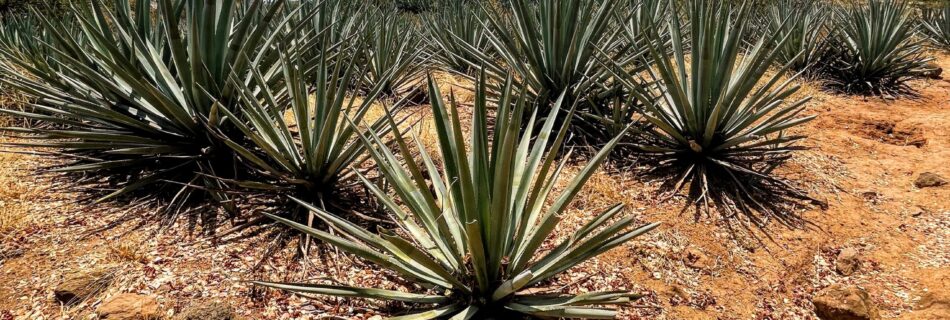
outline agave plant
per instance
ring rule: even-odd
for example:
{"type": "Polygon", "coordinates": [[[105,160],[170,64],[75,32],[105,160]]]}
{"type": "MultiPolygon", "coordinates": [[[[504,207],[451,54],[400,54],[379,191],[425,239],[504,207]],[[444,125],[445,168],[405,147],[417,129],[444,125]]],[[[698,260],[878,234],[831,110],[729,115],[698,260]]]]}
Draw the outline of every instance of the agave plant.
{"type": "Polygon", "coordinates": [[[52,35],[43,28],[43,21],[41,17],[37,15],[17,15],[0,17],[0,49],[8,56],[14,56],[18,59],[30,61],[33,65],[44,66],[56,65],[55,61],[51,59],[52,51],[50,44],[54,42],[52,35]]]}
{"type": "Polygon", "coordinates": [[[795,71],[806,71],[806,75],[815,75],[816,71],[814,67],[820,64],[820,60],[825,56],[825,38],[827,34],[826,25],[828,8],[816,1],[808,0],[783,0],[774,2],[770,5],[766,19],[766,32],[779,34],[775,41],[781,41],[788,35],[788,39],[778,48],[779,56],[776,62],[779,66],[790,64],[791,69],[795,71]]]}
{"type": "Polygon", "coordinates": [[[830,64],[827,69],[831,87],[844,93],[883,94],[907,92],[911,90],[904,84],[908,80],[922,76],[931,71],[927,64],[931,59],[923,56],[924,45],[915,36],[917,29],[908,4],[904,1],[869,0],[866,5],[855,4],[847,7],[842,7],[835,10],[836,31],[831,37],[829,47],[834,50],[830,64]]]}
{"type": "MultiPolygon", "coordinates": [[[[365,83],[372,86],[381,85],[383,89],[383,93],[390,96],[395,96],[407,91],[413,82],[418,81],[424,71],[425,53],[421,39],[412,20],[406,15],[395,15],[391,12],[378,8],[367,14],[371,22],[363,29],[363,37],[365,44],[362,55],[369,68],[365,74],[365,83]]],[[[365,90],[370,88],[360,88],[365,90]]]]}
{"type": "Polygon", "coordinates": [[[542,0],[534,4],[528,1],[512,1],[510,12],[496,8],[489,13],[486,23],[488,38],[501,60],[493,55],[484,54],[478,47],[465,46],[471,56],[478,57],[476,66],[484,65],[499,83],[511,69],[523,85],[525,93],[535,98],[540,105],[548,105],[554,102],[561,93],[567,92],[567,101],[573,102],[596,92],[611,74],[606,66],[598,61],[597,54],[604,52],[610,53],[620,46],[618,33],[608,31],[614,11],[617,7],[618,0],[597,1],[593,0],[566,1],[542,0]]]}
{"type": "MultiPolygon", "coordinates": [[[[671,0],[644,0],[629,3],[626,10],[618,10],[616,15],[620,25],[620,30],[624,33],[623,58],[618,60],[616,55],[598,54],[603,64],[614,69],[611,73],[617,74],[626,79],[634,79],[625,75],[645,72],[652,64],[652,58],[647,49],[647,43],[653,41],[652,38],[667,39],[668,28],[662,23],[670,18],[671,0]],[[660,37],[650,37],[647,33],[654,33],[660,37]]],[[[616,137],[630,126],[639,111],[638,103],[623,91],[623,82],[612,81],[604,85],[607,90],[595,96],[588,96],[589,108],[578,112],[579,117],[585,125],[577,126],[589,143],[601,143],[616,137]]],[[[667,49],[671,43],[667,42],[657,45],[667,49]]]]}
{"type": "MultiPolygon", "coordinates": [[[[281,222],[433,289],[423,293],[409,293],[379,289],[343,287],[334,285],[256,282],[261,285],[303,293],[380,299],[429,305],[427,310],[404,316],[413,319],[451,318],[460,319],[510,318],[518,314],[559,318],[612,318],[616,311],[604,306],[622,304],[639,297],[634,293],[618,291],[566,295],[531,293],[529,289],[587,260],[655,228],[657,223],[634,228],[635,218],[621,215],[622,209],[618,204],[598,214],[588,223],[548,250],[542,250],[542,244],[549,240],[568,205],[615,145],[615,140],[601,150],[569,183],[559,196],[552,191],[565,163],[555,166],[554,159],[567,133],[567,125],[556,126],[552,115],[559,110],[563,99],[557,100],[536,139],[530,132],[521,133],[525,113],[539,114],[529,111],[523,97],[516,101],[512,96],[512,82],[509,77],[502,86],[495,114],[497,123],[492,138],[488,132],[488,106],[484,79],[478,82],[474,107],[471,140],[467,147],[464,141],[457,103],[448,106],[439,98],[433,98],[433,109],[444,169],[438,170],[430,153],[420,146],[421,161],[408,160],[404,165],[398,158],[413,159],[409,144],[397,135],[395,151],[371,133],[364,138],[383,176],[392,186],[397,199],[364,178],[367,186],[391,212],[401,231],[382,229],[379,236],[316,207],[309,208],[341,234],[335,235],[276,217],[281,222]]],[[[440,97],[438,88],[430,78],[428,87],[433,97],[440,97]]]]}
{"type": "Polygon", "coordinates": [[[655,64],[655,73],[649,73],[650,82],[627,82],[631,93],[641,105],[642,113],[646,126],[640,131],[636,149],[658,160],[657,174],[672,170],[671,185],[676,192],[688,184],[692,202],[708,210],[710,203],[723,204],[722,209],[737,208],[759,222],[754,213],[771,213],[772,198],[808,199],[804,194],[770,172],[799,147],[792,144],[804,136],[782,134],[786,130],[813,119],[800,114],[809,98],[786,102],[799,88],[795,83],[795,76],[784,79],[791,65],[787,64],[769,75],[769,69],[781,55],[781,48],[791,37],[778,34],[762,35],[749,51],[744,51],[742,42],[751,26],[748,7],[743,6],[732,12],[732,5],[700,0],[691,0],[679,7],[679,14],[689,18],[686,26],[677,19],[668,21],[672,46],[672,53],[657,44],[666,42],[656,33],[647,33],[654,41],[646,42],[655,64]],[[657,87],[645,87],[640,84],[655,82],[657,87]],[[686,33],[691,35],[687,43],[682,40],[686,33]]]}
{"type": "Polygon", "coordinates": [[[382,137],[392,130],[383,117],[363,129],[349,125],[350,121],[362,123],[373,107],[383,85],[377,84],[367,96],[357,97],[347,90],[350,83],[362,84],[360,75],[365,69],[352,59],[344,61],[336,60],[325,47],[315,73],[307,75],[302,64],[285,55],[282,60],[282,89],[270,88],[260,72],[255,71],[253,79],[249,84],[237,81],[243,96],[235,115],[226,109],[220,109],[244,135],[238,140],[224,140],[236,153],[258,173],[255,178],[266,177],[275,184],[248,181],[236,182],[245,187],[280,193],[289,193],[313,202],[321,203],[321,208],[326,209],[331,205],[336,210],[345,209],[333,199],[342,193],[342,183],[355,179],[353,167],[358,167],[367,157],[364,144],[358,142],[357,136],[367,129],[382,137]],[[307,78],[316,78],[311,85],[307,78]]]}
{"type": "Polygon", "coordinates": [[[264,2],[260,1],[247,2],[242,10],[234,0],[207,1],[179,0],[135,1],[134,9],[128,0],[117,0],[111,10],[97,0],[72,11],[81,35],[73,37],[73,24],[45,21],[45,29],[54,39],[51,58],[62,66],[52,73],[36,66],[31,59],[5,53],[3,69],[10,74],[27,73],[2,79],[5,83],[33,97],[36,102],[32,112],[3,111],[10,114],[59,125],[56,129],[6,129],[38,140],[33,146],[53,149],[71,161],[57,171],[86,173],[94,182],[108,176],[114,183],[111,193],[101,199],[108,199],[146,188],[150,191],[148,197],[161,197],[170,202],[168,213],[178,214],[182,205],[200,194],[194,190],[207,190],[218,200],[226,200],[219,180],[210,177],[236,175],[232,152],[217,135],[237,132],[220,110],[233,107],[241,95],[230,79],[248,79],[251,69],[272,70],[278,58],[274,48],[282,33],[272,32],[271,21],[277,16],[283,1],[264,2]]]}
{"type": "Polygon", "coordinates": [[[640,48],[646,48],[646,42],[651,40],[646,35],[650,28],[659,28],[661,29],[650,31],[664,36],[668,30],[663,22],[671,18],[671,1],[667,0],[643,0],[629,3],[627,12],[627,16],[620,16],[620,22],[627,38],[633,47],[640,48]]]}
{"type": "Polygon", "coordinates": [[[922,21],[921,20],[924,33],[928,36],[935,46],[944,50],[950,50],[950,2],[944,1],[939,9],[924,9],[922,21]]]}
{"type": "MultiPolygon", "coordinates": [[[[355,2],[343,0],[325,0],[323,1],[305,1],[288,3],[284,14],[290,26],[285,28],[298,32],[293,38],[302,39],[301,44],[296,46],[297,50],[293,55],[298,57],[305,68],[305,74],[313,75],[318,67],[328,57],[344,61],[357,54],[359,41],[365,27],[367,18],[361,4],[355,2]]],[[[320,79],[307,79],[312,83],[320,79]]],[[[285,23],[279,19],[278,23],[285,23]]]]}
{"type": "Polygon", "coordinates": [[[473,48],[484,54],[479,56],[490,57],[494,55],[487,53],[490,46],[482,21],[486,21],[487,17],[486,12],[482,7],[467,4],[463,2],[457,2],[446,6],[439,11],[423,19],[426,33],[434,43],[435,56],[444,67],[461,74],[470,74],[477,70],[474,66],[479,57],[473,54],[466,48],[473,48]]]}

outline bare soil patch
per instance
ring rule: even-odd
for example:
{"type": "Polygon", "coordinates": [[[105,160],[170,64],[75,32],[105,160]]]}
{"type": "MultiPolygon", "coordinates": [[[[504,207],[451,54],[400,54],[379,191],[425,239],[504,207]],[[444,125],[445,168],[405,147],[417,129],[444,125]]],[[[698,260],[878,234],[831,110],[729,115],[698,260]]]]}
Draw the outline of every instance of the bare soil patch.
{"type": "Polygon", "coordinates": [[[856,133],[870,139],[893,145],[902,146],[906,146],[923,147],[928,141],[923,137],[922,130],[915,127],[903,128],[899,128],[897,123],[890,121],[880,121],[866,120],[856,133]]]}

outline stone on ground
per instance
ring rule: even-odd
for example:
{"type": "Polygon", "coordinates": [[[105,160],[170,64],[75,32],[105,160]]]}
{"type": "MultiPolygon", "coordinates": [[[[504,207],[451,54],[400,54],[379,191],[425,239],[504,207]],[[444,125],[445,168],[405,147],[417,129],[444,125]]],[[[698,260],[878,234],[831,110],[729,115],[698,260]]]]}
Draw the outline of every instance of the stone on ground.
{"type": "Polygon", "coordinates": [[[153,297],[137,294],[127,293],[123,293],[112,298],[98,308],[97,312],[101,319],[110,320],[156,320],[160,318],[160,312],[158,303],[153,297]]]}
{"type": "Polygon", "coordinates": [[[860,266],[860,261],[859,254],[857,250],[853,248],[846,248],[841,250],[835,262],[836,269],[841,275],[848,276],[852,274],[858,270],[860,266]]]}
{"type": "Polygon", "coordinates": [[[873,320],[880,319],[879,313],[877,309],[873,304],[867,292],[862,289],[852,286],[847,286],[840,284],[834,284],[820,291],[813,299],[816,314],[820,320],[873,320]]]}
{"type": "Polygon", "coordinates": [[[946,179],[934,173],[928,172],[923,173],[915,180],[914,185],[918,188],[939,187],[947,184],[948,182],[946,179]]]}
{"type": "Polygon", "coordinates": [[[231,306],[225,303],[215,302],[205,304],[198,304],[185,309],[176,319],[181,320],[236,320],[241,318],[236,314],[231,306]]]}

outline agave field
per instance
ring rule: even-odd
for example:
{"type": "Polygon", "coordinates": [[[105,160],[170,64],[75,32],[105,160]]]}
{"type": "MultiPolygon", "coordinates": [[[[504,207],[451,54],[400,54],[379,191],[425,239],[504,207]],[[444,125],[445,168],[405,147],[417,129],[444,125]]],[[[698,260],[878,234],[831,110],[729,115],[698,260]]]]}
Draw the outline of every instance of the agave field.
{"type": "Polygon", "coordinates": [[[950,82],[942,79],[942,69],[950,67],[950,2],[871,0],[539,0],[535,1],[451,0],[140,0],[0,1],[0,241],[0,320],[15,319],[739,319],[942,319],[950,314],[950,198],[947,161],[950,151],[950,82]]]}

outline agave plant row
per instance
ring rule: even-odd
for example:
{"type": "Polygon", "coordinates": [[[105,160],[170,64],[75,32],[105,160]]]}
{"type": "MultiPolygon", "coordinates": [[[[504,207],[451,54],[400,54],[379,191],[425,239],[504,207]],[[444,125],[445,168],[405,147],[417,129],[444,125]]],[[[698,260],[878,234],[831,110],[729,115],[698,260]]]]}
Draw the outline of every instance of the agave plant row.
{"type": "Polygon", "coordinates": [[[240,201],[250,193],[295,204],[260,216],[254,223],[280,223],[386,269],[427,289],[414,293],[324,284],[292,284],[261,281],[257,284],[304,293],[390,300],[417,304],[406,318],[613,318],[617,306],[639,298],[635,292],[615,291],[570,295],[559,292],[539,293],[539,286],[566,271],[657,227],[627,215],[620,204],[603,210],[565,239],[554,239],[560,221],[589,178],[608,161],[615,166],[629,165],[635,157],[668,182],[674,194],[686,189],[687,203],[705,212],[741,211],[746,219],[764,228],[772,218],[795,225],[778,200],[809,201],[809,195],[773,172],[803,146],[798,126],[814,118],[804,113],[809,97],[796,97],[801,78],[818,80],[841,92],[880,94],[907,91],[906,81],[928,73],[924,34],[935,46],[946,45],[947,9],[916,14],[906,3],[875,0],[843,7],[803,0],[786,0],[748,5],[708,0],[448,1],[310,1],[95,0],[76,3],[60,18],[37,14],[4,18],[0,36],[0,84],[29,97],[26,108],[0,110],[8,116],[29,119],[34,126],[3,128],[21,146],[40,148],[62,161],[53,170],[73,175],[100,191],[97,200],[128,199],[164,204],[160,219],[168,224],[208,203],[242,216],[240,201]],[[429,104],[439,148],[435,153],[404,131],[414,116],[403,111],[411,101],[429,104]],[[438,69],[471,80],[474,103],[447,101],[440,85],[429,74],[438,69]],[[369,230],[352,214],[360,202],[378,202],[391,229],[369,230]],[[572,178],[562,173],[573,160],[569,146],[581,144],[587,161],[572,178]],[[429,101],[416,101],[420,91],[429,101]]]}
{"type": "MultiPolygon", "coordinates": [[[[770,31],[790,34],[791,40],[783,45],[785,60],[793,57],[797,60],[793,68],[825,83],[826,87],[849,94],[881,95],[904,94],[913,93],[905,82],[933,74],[935,68],[927,62],[933,60],[926,56],[927,42],[939,48],[945,41],[946,20],[940,13],[940,9],[926,8],[917,13],[908,1],[887,1],[875,0],[844,6],[837,6],[815,1],[800,1],[784,1],[772,7],[772,12],[767,22],[770,31]]],[[[950,10],[950,4],[944,2],[942,11],[950,10]]]]}

